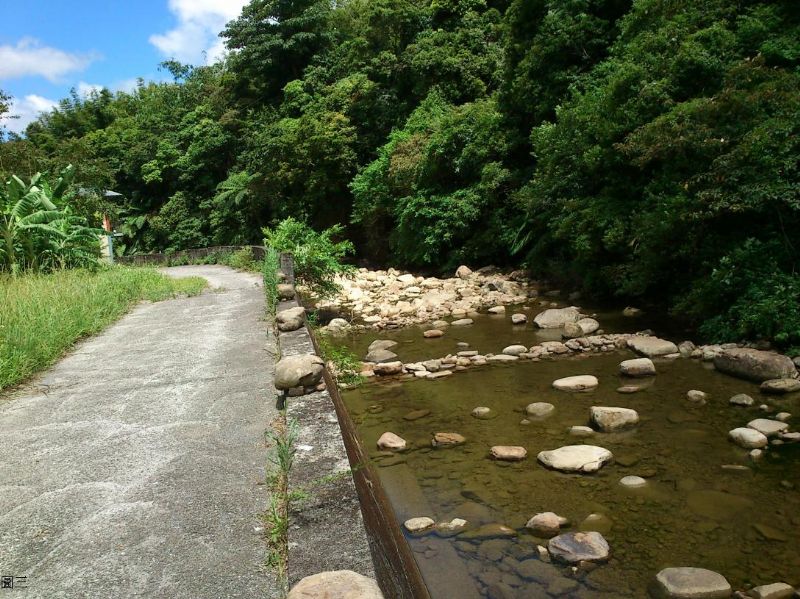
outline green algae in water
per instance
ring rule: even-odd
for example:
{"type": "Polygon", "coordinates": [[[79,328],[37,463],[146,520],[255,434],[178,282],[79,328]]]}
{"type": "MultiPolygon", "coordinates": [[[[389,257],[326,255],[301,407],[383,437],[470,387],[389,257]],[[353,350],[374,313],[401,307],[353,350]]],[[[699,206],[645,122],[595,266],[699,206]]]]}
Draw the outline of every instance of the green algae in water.
{"type": "MultiPolygon", "coordinates": [[[[800,481],[800,445],[773,446],[762,460],[754,464],[746,452],[728,441],[727,432],[765,414],[757,406],[745,408],[728,405],[729,397],[744,392],[779,410],[800,414],[800,397],[762,397],[756,385],[722,375],[702,363],[686,359],[656,361],[658,375],[650,379],[629,379],[618,376],[618,362],[633,357],[627,350],[608,353],[474,368],[437,381],[416,380],[372,383],[343,395],[368,450],[387,429],[408,440],[410,448],[399,461],[381,457],[376,462],[399,521],[424,514],[442,522],[460,516],[475,526],[505,524],[518,533],[510,538],[470,538],[468,533],[445,539],[428,536],[408,539],[435,598],[480,596],[503,597],[646,597],[646,587],[661,568],[672,566],[695,566],[719,571],[737,588],[780,581],[800,584],[800,495],[790,483],[800,481]],[[562,531],[600,530],[613,550],[610,562],[573,573],[569,568],[541,561],[537,547],[548,541],[531,535],[524,525],[533,514],[552,510],[571,521],[562,531]],[[537,452],[582,442],[609,448],[618,460],[593,475],[566,474],[545,469],[536,461],[537,452]],[[627,407],[637,410],[642,422],[632,430],[580,438],[568,434],[572,425],[588,425],[591,405],[627,407]],[[595,392],[574,394],[552,390],[552,380],[576,374],[593,374],[601,381],[595,392]],[[519,463],[497,462],[487,458],[492,445],[523,445],[529,458],[519,463]],[[430,441],[434,432],[455,432],[467,437],[465,445],[432,450],[430,441]],[[557,406],[553,415],[522,424],[526,404],[545,401],[557,406]],[[688,389],[701,389],[710,395],[703,407],[685,400],[688,389]],[[646,477],[646,486],[626,489],[618,481],[626,475],[646,477]],[[497,416],[488,420],[475,419],[470,412],[477,406],[489,406],[497,416]],[[619,394],[615,389],[630,382],[645,387],[635,394],[619,394]],[[403,416],[419,410],[431,410],[427,416],[408,421],[403,416]],[[383,408],[378,414],[368,408],[376,404],[383,408]]],[[[477,325],[467,334],[474,349],[497,352],[520,336],[519,331],[502,331],[493,323],[488,328],[477,325]]],[[[431,350],[434,345],[410,338],[398,353],[430,358],[444,355],[453,349],[431,350]]],[[[394,333],[404,338],[409,331],[394,333]]]]}

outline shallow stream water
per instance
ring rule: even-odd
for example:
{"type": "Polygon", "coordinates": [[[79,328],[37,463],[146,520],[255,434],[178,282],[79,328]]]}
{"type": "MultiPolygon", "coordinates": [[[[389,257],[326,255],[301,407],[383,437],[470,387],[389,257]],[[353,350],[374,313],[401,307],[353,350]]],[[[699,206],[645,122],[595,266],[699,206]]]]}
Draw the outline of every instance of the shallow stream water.
{"type": "MultiPolygon", "coordinates": [[[[541,597],[646,597],[648,585],[659,570],[672,565],[710,568],[724,575],[736,590],[780,580],[800,585],[800,444],[771,447],[761,461],[753,462],[746,451],[728,441],[728,431],[767,414],[758,407],[766,402],[771,412],[792,412],[791,431],[800,413],[800,396],[764,397],[756,385],[721,374],[696,359],[656,360],[657,377],[632,380],[618,375],[620,361],[636,356],[624,349],[614,352],[480,366],[437,380],[386,380],[369,383],[342,394],[364,444],[370,452],[400,523],[411,517],[428,516],[439,522],[458,517],[469,521],[470,527],[499,522],[516,530],[514,537],[470,538],[470,531],[444,539],[434,534],[407,537],[434,599],[541,597]],[[579,570],[541,560],[536,545],[547,546],[547,539],[534,537],[524,526],[532,515],[550,510],[571,520],[562,531],[599,530],[611,545],[610,562],[579,570]],[[610,449],[616,461],[592,475],[565,474],[547,469],[536,461],[537,452],[584,442],[610,449]],[[637,410],[642,422],[633,430],[579,438],[569,435],[571,425],[587,425],[592,405],[628,407],[637,410]],[[552,380],[581,373],[598,376],[600,388],[588,393],[568,393],[552,389],[552,380]],[[521,445],[529,451],[527,459],[516,464],[489,459],[492,445],[521,445]],[[410,448],[399,454],[377,451],[375,442],[387,430],[407,439],[410,448]],[[432,449],[430,441],[435,432],[458,432],[468,439],[462,446],[432,449]],[[551,416],[524,424],[526,404],[547,401],[557,407],[551,416]],[[757,401],[752,408],[730,406],[729,397],[746,392],[757,401]],[[618,481],[628,474],[644,477],[648,484],[636,489],[623,488],[618,481]],[[689,389],[700,389],[710,395],[705,405],[693,404],[685,398],[689,389]],[[497,417],[481,421],[470,414],[476,406],[489,406],[497,417]],[[635,394],[620,394],[615,389],[631,382],[644,388],[635,394]],[[404,417],[417,410],[430,410],[430,414],[412,421],[404,417]]],[[[353,336],[346,341],[360,358],[373,338],[393,339],[401,343],[393,349],[405,363],[457,353],[459,340],[482,352],[498,352],[511,343],[530,345],[558,337],[558,333],[511,325],[509,316],[483,316],[467,327],[450,327],[441,339],[422,339],[421,328],[353,336]]],[[[597,316],[607,333],[642,329],[642,323],[601,313],[597,316]]]]}

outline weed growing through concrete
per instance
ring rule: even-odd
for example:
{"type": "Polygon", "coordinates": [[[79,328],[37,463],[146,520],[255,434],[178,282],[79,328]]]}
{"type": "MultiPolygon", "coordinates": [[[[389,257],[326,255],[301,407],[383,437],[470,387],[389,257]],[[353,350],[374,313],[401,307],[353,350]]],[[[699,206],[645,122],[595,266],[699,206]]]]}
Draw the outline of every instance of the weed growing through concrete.
{"type": "Polygon", "coordinates": [[[272,446],[268,459],[267,478],[270,493],[268,506],[263,516],[268,547],[267,564],[275,569],[280,583],[287,591],[288,525],[289,503],[291,499],[288,490],[288,481],[294,458],[299,431],[298,424],[295,420],[287,421],[284,411],[271,425],[271,429],[265,433],[272,446]]]}
{"type": "Polygon", "coordinates": [[[338,386],[344,388],[353,388],[357,387],[363,383],[365,379],[360,373],[361,369],[361,363],[353,353],[347,348],[343,346],[335,344],[331,339],[315,330],[319,351],[324,360],[330,365],[329,370],[336,381],[338,386]]]}

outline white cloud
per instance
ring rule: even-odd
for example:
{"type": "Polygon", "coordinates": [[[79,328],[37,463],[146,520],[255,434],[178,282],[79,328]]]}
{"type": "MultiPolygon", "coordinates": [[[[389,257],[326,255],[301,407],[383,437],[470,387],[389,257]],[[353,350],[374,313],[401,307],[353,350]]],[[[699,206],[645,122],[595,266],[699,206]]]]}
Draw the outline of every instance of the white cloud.
{"type": "Polygon", "coordinates": [[[94,92],[100,92],[104,86],[99,84],[92,84],[81,81],[77,84],[77,91],[79,96],[84,97],[90,96],[94,92]]]}
{"type": "Polygon", "coordinates": [[[237,17],[248,0],[169,0],[170,11],[175,14],[178,23],[175,28],[165,33],[152,35],[149,40],[166,58],[173,58],[182,62],[194,64],[212,63],[220,59],[224,53],[224,45],[218,37],[218,33],[223,30],[227,22],[237,17]],[[204,51],[206,54],[205,61],[203,55],[204,51]]]}
{"type": "Polygon", "coordinates": [[[52,82],[56,82],[67,73],[84,70],[89,64],[99,57],[95,54],[79,54],[69,53],[59,49],[41,45],[39,41],[32,38],[23,38],[15,45],[0,45],[0,79],[10,79],[28,76],[41,76],[52,82]]]}
{"type": "Polygon", "coordinates": [[[24,131],[28,124],[37,118],[41,112],[47,112],[58,106],[58,102],[34,94],[24,96],[21,100],[15,98],[12,102],[9,111],[9,115],[17,118],[4,119],[0,121],[8,130],[16,133],[20,133],[24,131]]]}

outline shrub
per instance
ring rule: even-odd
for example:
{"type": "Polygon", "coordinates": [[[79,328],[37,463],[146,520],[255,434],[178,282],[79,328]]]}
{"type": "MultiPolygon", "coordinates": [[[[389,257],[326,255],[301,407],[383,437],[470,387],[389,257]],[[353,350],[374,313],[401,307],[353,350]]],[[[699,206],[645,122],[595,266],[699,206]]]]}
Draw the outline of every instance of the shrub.
{"type": "Polygon", "coordinates": [[[344,232],[342,225],[336,225],[318,233],[304,223],[289,217],[273,228],[264,228],[264,244],[280,252],[289,252],[293,254],[296,280],[307,287],[313,294],[322,297],[333,295],[339,290],[339,286],[335,281],[335,275],[350,273],[354,267],[342,263],[344,259],[355,251],[353,244],[349,240],[333,241],[344,232]]]}

